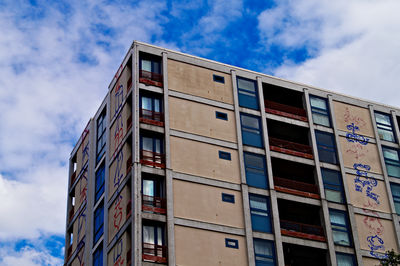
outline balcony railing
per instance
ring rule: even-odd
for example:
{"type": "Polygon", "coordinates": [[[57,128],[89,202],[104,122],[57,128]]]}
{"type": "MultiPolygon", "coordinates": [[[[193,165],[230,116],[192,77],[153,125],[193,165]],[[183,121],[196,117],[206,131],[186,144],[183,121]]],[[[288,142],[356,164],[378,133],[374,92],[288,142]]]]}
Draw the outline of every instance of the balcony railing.
{"type": "Polygon", "coordinates": [[[165,154],[158,153],[146,150],[141,150],[140,153],[140,163],[143,164],[155,167],[164,168],[165,168],[165,154]]]}
{"type": "Polygon", "coordinates": [[[304,121],[308,121],[306,112],[304,109],[287,105],[275,102],[269,100],[265,100],[265,112],[270,113],[278,115],[287,117],[298,120],[304,121]]]}
{"type": "Polygon", "coordinates": [[[276,177],[274,177],[274,185],[276,190],[279,191],[297,195],[302,196],[318,199],[320,198],[318,188],[316,185],[293,180],[284,178],[276,177]]]}
{"type": "Polygon", "coordinates": [[[132,114],[130,114],[130,115],[127,119],[127,130],[129,130],[132,126],[132,114]]]}
{"type": "Polygon", "coordinates": [[[269,139],[270,150],[275,151],[306,158],[311,159],[313,159],[312,149],[310,146],[302,144],[292,142],[285,140],[284,140],[271,137],[269,139]]]}
{"type": "Polygon", "coordinates": [[[127,91],[129,92],[132,86],[132,77],[130,77],[127,82],[127,91]]]}
{"type": "Polygon", "coordinates": [[[71,176],[71,186],[75,181],[77,172],[76,174],[76,169],[73,174],[71,176]]]}
{"type": "Polygon", "coordinates": [[[140,114],[139,121],[145,123],[160,126],[164,126],[164,114],[160,112],[157,112],[150,110],[140,108],[140,114]]]}
{"type": "Polygon", "coordinates": [[[165,214],[166,214],[166,199],[164,198],[150,196],[146,195],[142,195],[142,210],[144,211],[148,211],[156,213],[165,214]]]}
{"type": "Polygon", "coordinates": [[[162,263],[167,263],[167,246],[158,245],[147,243],[143,243],[142,252],[143,250],[143,257],[142,257],[144,261],[148,261],[162,263]]]}
{"type": "Polygon", "coordinates": [[[131,266],[132,264],[132,249],[129,249],[127,252],[126,258],[127,258],[126,266],[127,264],[127,266],[131,266]]]}
{"type": "Polygon", "coordinates": [[[71,222],[74,216],[74,206],[72,206],[69,212],[69,222],[71,222]]]}
{"type": "Polygon", "coordinates": [[[126,162],[126,175],[128,175],[131,170],[132,166],[132,155],[130,155],[126,162]]]}
{"type": "Polygon", "coordinates": [[[132,200],[129,200],[127,204],[126,211],[126,217],[129,218],[131,216],[132,212],[132,200]]]}
{"type": "Polygon", "coordinates": [[[72,249],[73,247],[71,243],[69,247],[68,246],[67,255],[67,262],[69,259],[72,255],[72,249]]]}
{"type": "Polygon", "coordinates": [[[163,75],[161,74],[156,73],[143,70],[140,70],[139,75],[139,81],[142,83],[155,86],[162,87],[163,85],[163,75]]]}
{"type": "Polygon", "coordinates": [[[326,241],[324,234],[323,228],[321,226],[305,224],[292,221],[282,220],[280,220],[281,231],[282,235],[292,236],[296,237],[303,238],[320,241],[326,241]]]}

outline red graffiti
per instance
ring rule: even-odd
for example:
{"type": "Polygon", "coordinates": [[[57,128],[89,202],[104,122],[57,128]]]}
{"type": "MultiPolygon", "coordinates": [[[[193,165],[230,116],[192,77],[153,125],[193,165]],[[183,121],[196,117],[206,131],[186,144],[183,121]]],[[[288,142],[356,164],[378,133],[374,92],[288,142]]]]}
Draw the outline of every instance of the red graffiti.
{"type": "Polygon", "coordinates": [[[118,231],[119,230],[122,220],[123,212],[122,214],[122,209],[123,209],[120,205],[122,198],[121,194],[117,199],[115,204],[114,211],[113,219],[114,229],[115,227],[118,231]]]}
{"type": "Polygon", "coordinates": [[[349,146],[351,147],[346,150],[346,153],[351,154],[358,160],[359,159],[362,157],[364,157],[368,152],[368,148],[358,143],[354,143],[349,146]]]}
{"type": "Polygon", "coordinates": [[[367,227],[370,234],[374,235],[382,235],[384,231],[384,228],[381,222],[378,218],[374,217],[366,216],[363,220],[363,222],[367,227]]]}
{"type": "Polygon", "coordinates": [[[346,107],[345,110],[344,117],[344,121],[347,123],[352,123],[356,124],[360,127],[366,126],[367,123],[366,123],[364,119],[358,116],[354,115],[352,115],[348,107],[346,107]]]}
{"type": "Polygon", "coordinates": [[[122,141],[124,134],[123,129],[123,125],[122,118],[121,114],[119,114],[116,121],[116,126],[114,134],[114,143],[115,147],[114,152],[117,150],[122,141]]]}

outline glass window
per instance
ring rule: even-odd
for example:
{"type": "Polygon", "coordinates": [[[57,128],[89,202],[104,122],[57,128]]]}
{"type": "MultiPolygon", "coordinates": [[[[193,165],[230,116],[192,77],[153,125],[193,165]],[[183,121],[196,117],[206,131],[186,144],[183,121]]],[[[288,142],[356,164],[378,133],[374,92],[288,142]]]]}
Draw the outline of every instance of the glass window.
{"type": "Polygon", "coordinates": [[[321,172],[324,185],[325,195],[327,200],[330,201],[338,203],[345,203],[344,196],[342,182],[342,178],[340,172],[333,170],[321,168],[321,172]]]}
{"type": "Polygon", "coordinates": [[[319,97],[311,96],[310,94],[310,102],[313,120],[314,124],[317,124],[325,126],[330,127],[330,121],[327,100],[319,97]]]}
{"type": "Polygon", "coordinates": [[[400,165],[399,152],[398,150],[386,147],[382,147],[383,154],[387,171],[388,175],[393,177],[397,177],[400,178],[400,165]]]}
{"type": "Polygon", "coordinates": [[[230,194],[222,193],[222,201],[231,203],[235,203],[235,199],[234,195],[230,194]]]}
{"type": "Polygon", "coordinates": [[[390,183],[393,199],[395,207],[396,213],[400,215],[400,185],[398,184],[390,183]]]}
{"type": "Polygon", "coordinates": [[[160,138],[154,137],[148,137],[142,136],[142,140],[141,145],[142,143],[142,149],[146,151],[149,151],[157,153],[162,153],[162,144],[161,146],[162,141],[160,138]]]}
{"type": "Polygon", "coordinates": [[[233,248],[237,249],[239,248],[238,241],[239,240],[233,239],[225,238],[225,246],[229,248],[233,248]]]}
{"type": "Polygon", "coordinates": [[[254,239],[253,243],[254,245],[255,258],[255,262],[256,266],[274,266],[275,264],[275,256],[274,245],[272,241],[265,240],[261,239],[254,239]]]}
{"type": "Polygon", "coordinates": [[[354,266],[356,265],[354,255],[341,253],[336,253],[337,265],[340,266],[354,266]]]}
{"type": "Polygon", "coordinates": [[[387,140],[385,141],[395,142],[395,136],[393,130],[393,128],[390,115],[385,114],[381,113],[375,112],[375,119],[377,126],[379,136],[381,140],[387,140]]]}
{"type": "Polygon", "coordinates": [[[255,81],[238,77],[237,79],[237,83],[239,99],[239,106],[258,110],[259,108],[257,93],[257,86],[255,81]]]}
{"type": "Polygon", "coordinates": [[[335,144],[334,135],[329,133],[319,131],[315,131],[317,145],[318,149],[319,159],[321,162],[325,162],[335,164],[337,164],[336,146],[335,144]]]}
{"type": "Polygon", "coordinates": [[[97,120],[97,150],[96,155],[97,153],[96,159],[97,157],[96,162],[99,162],[105,152],[106,140],[106,110],[102,110],[104,111],[102,112],[97,120]]]}
{"type": "Polygon", "coordinates": [[[259,118],[254,116],[243,114],[241,114],[241,124],[242,136],[243,144],[258,147],[263,147],[262,133],[261,126],[261,122],[259,118]]]}
{"type": "Polygon", "coordinates": [[[94,216],[94,244],[97,243],[97,242],[103,234],[104,228],[103,230],[104,218],[104,207],[102,203],[95,211],[94,216]]]}
{"type": "Polygon", "coordinates": [[[101,244],[96,250],[93,255],[93,266],[103,266],[103,247],[101,244]]]}
{"type": "Polygon", "coordinates": [[[141,70],[153,73],[161,74],[161,62],[156,60],[146,59],[141,59],[140,62],[141,66],[140,67],[141,70]]]}
{"type": "Polygon", "coordinates": [[[221,83],[223,83],[224,85],[225,81],[223,76],[215,75],[214,73],[213,77],[213,81],[221,83]]]}
{"type": "Polygon", "coordinates": [[[253,194],[249,194],[250,209],[252,226],[253,231],[270,232],[272,231],[269,213],[269,208],[268,199],[267,197],[253,194]]]}
{"type": "Polygon", "coordinates": [[[334,243],[340,245],[346,246],[350,246],[351,244],[350,236],[349,231],[350,231],[348,226],[347,217],[346,213],[341,211],[329,209],[332,230],[334,243]]]}
{"type": "Polygon", "coordinates": [[[268,188],[267,177],[266,167],[265,156],[251,153],[244,152],[244,159],[246,179],[248,185],[251,186],[266,189],[268,188]]]}
{"type": "Polygon", "coordinates": [[[159,225],[144,225],[143,228],[143,243],[156,245],[163,246],[165,242],[164,241],[164,232],[163,228],[159,225]]]}
{"type": "Polygon", "coordinates": [[[104,164],[102,164],[96,173],[95,184],[95,201],[96,203],[104,192],[105,173],[105,169],[104,164]]]}

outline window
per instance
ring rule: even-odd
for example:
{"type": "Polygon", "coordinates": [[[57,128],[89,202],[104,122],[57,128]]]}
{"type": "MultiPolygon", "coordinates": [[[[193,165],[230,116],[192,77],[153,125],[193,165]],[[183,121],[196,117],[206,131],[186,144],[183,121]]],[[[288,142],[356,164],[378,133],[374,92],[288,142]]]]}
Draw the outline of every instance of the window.
{"type": "Polygon", "coordinates": [[[98,170],[97,169],[95,180],[95,201],[96,203],[104,192],[105,173],[105,167],[103,163],[98,170]]]}
{"type": "Polygon", "coordinates": [[[223,193],[222,194],[222,201],[231,203],[235,203],[235,200],[234,195],[223,193]]]}
{"type": "Polygon", "coordinates": [[[396,213],[400,215],[400,185],[398,184],[390,183],[393,199],[395,207],[396,213]]]}
{"type": "MultiPolygon", "coordinates": [[[[153,245],[160,246],[164,246],[165,240],[164,229],[161,225],[155,224],[153,225],[143,225],[143,241],[144,245],[147,244],[148,246],[153,245]]],[[[145,250],[142,252],[146,252],[145,250]]]]}
{"type": "Polygon", "coordinates": [[[387,174],[390,176],[400,178],[400,165],[399,152],[398,150],[386,147],[382,147],[383,154],[387,171],[387,174]]]}
{"type": "Polygon", "coordinates": [[[225,246],[229,248],[233,248],[237,249],[239,248],[238,241],[238,240],[233,239],[225,238],[225,246]]]}
{"type": "Polygon", "coordinates": [[[391,119],[390,115],[385,114],[381,113],[375,112],[375,119],[378,131],[379,136],[381,140],[387,140],[385,141],[395,142],[395,136],[393,132],[393,128],[391,119]]]}
{"type": "Polygon", "coordinates": [[[97,242],[103,234],[104,228],[103,230],[104,218],[104,207],[102,203],[95,211],[94,216],[94,244],[98,243],[97,242]]]}
{"type": "Polygon", "coordinates": [[[149,151],[155,153],[163,153],[163,150],[162,139],[158,137],[154,136],[153,137],[147,136],[142,136],[141,139],[141,146],[142,150],[149,151]]]}
{"type": "Polygon", "coordinates": [[[106,109],[104,109],[97,120],[97,150],[96,154],[97,154],[96,158],[96,162],[99,162],[105,152],[106,140],[106,109]]]}
{"type": "Polygon", "coordinates": [[[253,242],[254,246],[255,258],[255,262],[256,266],[274,266],[275,264],[275,256],[274,245],[272,241],[265,240],[261,239],[254,239],[253,242]]]}
{"type": "Polygon", "coordinates": [[[227,113],[220,112],[216,111],[216,118],[219,119],[224,120],[228,120],[228,116],[227,113]]]}
{"type": "Polygon", "coordinates": [[[336,147],[334,137],[334,135],[329,133],[319,131],[315,131],[316,138],[318,150],[319,158],[321,162],[325,162],[335,164],[337,164],[336,147]]]}
{"type": "Polygon", "coordinates": [[[345,203],[344,196],[342,182],[342,178],[340,172],[333,170],[321,168],[321,172],[324,185],[326,200],[338,203],[345,203]]]}
{"type": "Polygon", "coordinates": [[[348,226],[347,217],[346,213],[341,211],[329,209],[330,217],[330,219],[332,228],[333,238],[335,244],[346,246],[350,246],[351,244],[350,235],[349,233],[350,231],[348,226]]]}
{"type": "Polygon", "coordinates": [[[322,126],[330,127],[330,122],[328,106],[327,101],[326,99],[310,95],[310,102],[313,120],[314,124],[324,125],[322,126]]]}
{"type": "Polygon", "coordinates": [[[262,133],[261,126],[261,122],[259,118],[257,117],[245,114],[241,114],[240,116],[241,122],[242,138],[243,142],[244,145],[248,145],[258,147],[263,147],[262,133]]]}
{"type": "Polygon", "coordinates": [[[266,189],[268,188],[266,167],[265,156],[251,153],[244,152],[244,157],[245,171],[247,183],[249,186],[261,188],[266,189]]]}
{"type": "Polygon", "coordinates": [[[93,255],[93,266],[103,266],[103,247],[101,244],[96,250],[93,255]]]}
{"type": "Polygon", "coordinates": [[[162,108],[162,101],[160,98],[150,95],[140,95],[140,118],[142,118],[157,121],[163,121],[162,108]]]}
{"type": "Polygon", "coordinates": [[[239,102],[239,106],[258,110],[259,106],[257,96],[257,89],[256,82],[252,80],[247,79],[238,77],[237,80],[238,94],[239,102]]]}
{"type": "Polygon", "coordinates": [[[341,253],[336,253],[337,265],[340,266],[355,266],[356,264],[354,255],[341,253]]]}
{"type": "Polygon", "coordinates": [[[221,83],[225,83],[224,78],[223,76],[215,75],[214,73],[213,77],[213,81],[221,83]]]}
{"type": "Polygon", "coordinates": [[[249,194],[250,210],[251,215],[251,219],[253,231],[267,232],[271,232],[272,231],[269,213],[269,206],[267,197],[253,194],[249,194]]]}
{"type": "Polygon", "coordinates": [[[231,160],[231,154],[229,152],[219,151],[219,158],[222,159],[227,160],[231,160]]]}
{"type": "Polygon", "coordinates": [[[144,72],[152,73],[161,74],[161,60],[157,58],[150,56],[141,56],[140,64],[140,68],[141,72],[146,71],[144,72]]]}

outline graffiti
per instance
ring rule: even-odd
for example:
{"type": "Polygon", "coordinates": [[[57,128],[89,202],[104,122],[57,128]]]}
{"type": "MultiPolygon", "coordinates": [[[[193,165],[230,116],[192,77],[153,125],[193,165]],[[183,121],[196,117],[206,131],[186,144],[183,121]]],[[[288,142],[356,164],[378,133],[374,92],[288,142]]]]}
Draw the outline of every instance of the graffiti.
{"type": "Polygon", "coordinates": [[[86,228],[86,212],[85,214],[86,208],[85,211],[84,209],[80,215],[79,214],[78,221],[77,239],[77,243],[84,235],[86,233],[84,232],[84,228],[86,228]]]}
{"type": "MultiPolygon", "coordinates": [[[[374,217],[366,216],[363,221],[363,222],[367,227],[368,231],[370,235],[366,238],[370,252],[370,254],[376,258],[381,259],[386,258],[386,255],[378,253],[378,251],[385,253],[384,240],[380,237],[382,236],[384,232],[384,228],[381,222],[378,218],[374,217]]],[[[368,211],[364,209],[364,212],[368,213],[368,211]]],[[[378,214],[376,212],[372,212],[370,213],[374,213],[378,214]]]]}
{"type": "Polygon", "coordinates": [[[122,209],[123,209],[120,205],[123,198],[122,195],[118,195],[120,196],[116,199],[115,208],[114,206],[113,224],[115,229],[119,230],[121,222],[122,222],[122,215],[123,217],[122,209]]]}
{"type": "Polygon", "coordinates": [[[373,236],[369,236],[367,237],[368,245],[370,249],[370,254],[375,257],[379,259],[383,259],[387,257],[387,255],[383,255],[376,252],[376,251],[380,250],[381,252],[385,252],[384,243],[384,241],[377,235],[373,236]]]}
{"type": "Polygon", "coordinates": [[[362,127],[366,126],[367,123],[366,122],[363,118],[351,114],[349,109],[350,108],[346,107],[344,115],[344,121],[347,123],[353,123],[361,126],[362,127]]]}
{"type": "Polygon", "coordinates": [[[123,179],[124,175],[121,169],[122,169],[123,163],[123,152],[122,150],[117,154],[116,161],[116,169],[113,182],[114,182],[114,188],[118,187],[119,186],[122,179],[123,179]]]}
{"type": "Polygon", "coordinates": [[[88,168],[86,167],[82,174],[81,179],[81,180],[79,183],[80,199],[80,202],[82,202],[86,200],[87,192],[87,174],[88,168]]]}
{"type": "Polygon", "coordinates": [[[118,83],[117,83],[114,95],[114,99],[115,107],[114,114],[118,113],[121,108],[122,108],[122,104],[124,99],[123,90],[123,85],[121,85],[118,83]]]}
{"type": "Polygon", "coordinates": [[[368,151],[368,149],[364,146],[358,143],[353,143],[346,151],[346,153],[351,154],[353,155],[356,160],[358,160],[366,155],[368,151]]]}
{"type": "Polygon", "coordinates": [[[366,188],[365,193],[366,191],[366,196],[370,198],[376,202],[378,204],[380,204],[379,199],[378,200],[379,196],[378,194],[372,192],[373,188],[377,186],[378,184],[377,180],[374,178],[370,176],[368,176],[368,171],[372,168],[368,165],[360,164],[361,163],[356,163],[352,166],[356,171],[356,177],[354,180],[355,186],[355,190],[358,192],[363,192],[363,189],[366,188]]]}
{"type": "Polygon", "coordinates": [[[114,266],[119,266],[124,264],[124,260],[122,256],[123,250],[123,243],[122,238],[117,244],[115,248],[114,247],[113,256],[113,260],[114,266]]]}
{"type": "Polygon", "coordinates": [[[352,131],[346,134],[346,138],[348,142],[357,142],[361,144],[362,145],[367,145],[369,141],[369,138],[363,136],[356,133],[356,131],[358,131],[360,130],[358,126],[357,127],[354,123],[350,123],[352,124],[347,125],[347,129],[352,131]]]}
{"type": "Polygon", "coordinates": [[[82,150],[82,162],[81,160],[82,166],[85,161],[86,156],[89,157],[89,142],[87,142],[87,143],[83,149],[82,150]]]}
{"type": "Polygon", "coordinates": [[[123,125],[122,116],[120,113],[117,118],[115,123],[116,123],[114,134],[114,146],[115,146],[114,150],[117,150],[118,147],[122,141],[123,137],[123,125]]]}
{"type": "MultiPolygon", "coordinates": [[[[84,266],[85,249],[83,246],[82,249],[79,251],[78,256],[79,265],[82,266],[84,266]]],[[[84,242],[82,242],[83,244],[84,247],[84,242]]]]}

